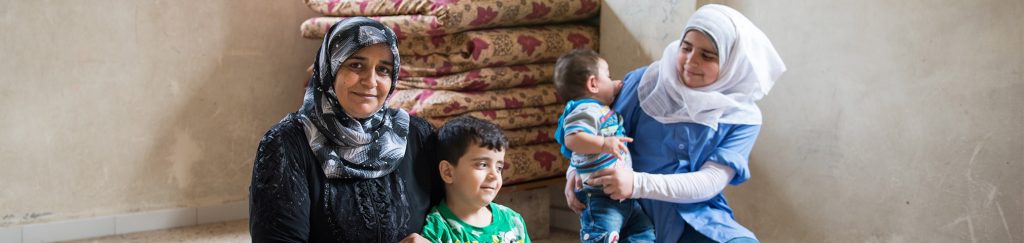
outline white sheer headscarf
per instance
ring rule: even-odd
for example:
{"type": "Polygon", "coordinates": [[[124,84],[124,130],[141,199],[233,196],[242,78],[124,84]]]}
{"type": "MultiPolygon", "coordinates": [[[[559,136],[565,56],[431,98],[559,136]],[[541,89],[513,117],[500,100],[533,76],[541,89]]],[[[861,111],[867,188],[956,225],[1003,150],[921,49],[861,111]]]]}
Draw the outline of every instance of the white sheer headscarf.
{"type": "Polygon", "coordinates": [[[778,78],[787,68],[766,35],[741,13],[727,6],[715,4],[710,4],[699,8],[689,20],[679,40],[673,42],[666,47],[660,60],[651,64],[641,79],[638,89],[639,102],[642,109],[653,118],[662,123],[692,122],[705,125],[717,130],[718,123],[759,125],[762,121],[760,110],[755,103],[768,93],[778,78]],[[690,88],[684,85],[679,76],[676,63],[681,41],[689,30],[695,30],[705,33],[712,41],[718,50],[720,70],[718,78],[713,84],[699,88],[690,88]]]}

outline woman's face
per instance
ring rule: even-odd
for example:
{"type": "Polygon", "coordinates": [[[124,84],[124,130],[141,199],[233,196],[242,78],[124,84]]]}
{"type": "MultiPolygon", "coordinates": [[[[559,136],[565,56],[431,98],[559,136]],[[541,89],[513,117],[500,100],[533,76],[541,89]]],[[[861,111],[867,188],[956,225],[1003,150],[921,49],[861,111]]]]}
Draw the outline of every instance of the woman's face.
{"type": "Polygon", "coordinates": [[[393,59],[390,48],[384,44],[375,44],[359,50],[341,64],[335,78],[334,87],[339,103],[348,115],[357,118],[367,118],[383,106],[391,87],[391,78],[393,59]]]}
{"type": "Polygon", "coordinates": [[[694,88],[704,87],[712,84],[717,80],[719,72],[719,58],[717,49],[711,40],[702,32],[694,30],[690,30],[685,35],[680,47],[677,59],[677,70],[680,70],[680,78],[687,87],[694,88]]]}

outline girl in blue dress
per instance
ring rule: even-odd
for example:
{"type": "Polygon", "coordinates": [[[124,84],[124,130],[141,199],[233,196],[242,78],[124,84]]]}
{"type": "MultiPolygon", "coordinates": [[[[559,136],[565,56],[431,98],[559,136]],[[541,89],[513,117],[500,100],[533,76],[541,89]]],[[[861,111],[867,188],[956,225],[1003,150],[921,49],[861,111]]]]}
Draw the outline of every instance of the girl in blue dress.
{"type": "MultiPolygon", "coordinates": [[[[653,221],[657,242],[757,242],[755,235],[737,222],[721,191],[728,185],[739,185],[750,178],[748,158],[760,129],[762,119],[760,110],[755,103],[768,93],[777,79],[787,69],[766,35],[735,9],[711,3],[698,9],[686,24],[680,40],[673,42],[666,47],[660,60],[625,75],[623,87],[613,108],[622,115],[627,136],[635,140],[628,145],[634,169],[607,168],[594,173],[586,184],[603,186],[605,192],[614,199],[636,198],[653,221]]],[[[581,186],[577,178],[567,181],[565,196],[570,207],[577,211],[584,207],[575,197],[572,190],[581,186]]]]}

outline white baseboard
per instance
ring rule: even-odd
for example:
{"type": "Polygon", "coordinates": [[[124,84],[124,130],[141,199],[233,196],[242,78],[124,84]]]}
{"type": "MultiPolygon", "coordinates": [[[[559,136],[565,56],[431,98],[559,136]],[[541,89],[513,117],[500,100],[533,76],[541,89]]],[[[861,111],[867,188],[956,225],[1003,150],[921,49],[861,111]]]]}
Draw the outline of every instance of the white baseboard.
{"type": "Polygon", "coordinates": [[[145,231],[167,229],[202,224],[248,219],[248,200],[219,205],[188,208],[176,208],[109,216],[69,220],[17,226],[6,228],[0,228],[0,242],[47,242],[73,240],[145,231]]]}
{"type": "Polygon", "coordinates": [[[0,242],[21,242],[22,240],[22,229],[20,228],[0,228],[0,242]]]}
{"type": "Polygon", "coordinates": [[[115,234],[124,234],[145,231],[164,229],[194,225],[197,223],[196,216],[196,208],[174,208],[169,209],[145,212],[116,216],[115,221],[115,234]]]}
{"type": "Polygon", "coordinates": [[[46,223],[26,225],[22,226],[22,242],[47,242],[71,240],[96,237],[115,234],[115,217],[108,216],[94,218],[80,219],[62,221],[46,223]]]}

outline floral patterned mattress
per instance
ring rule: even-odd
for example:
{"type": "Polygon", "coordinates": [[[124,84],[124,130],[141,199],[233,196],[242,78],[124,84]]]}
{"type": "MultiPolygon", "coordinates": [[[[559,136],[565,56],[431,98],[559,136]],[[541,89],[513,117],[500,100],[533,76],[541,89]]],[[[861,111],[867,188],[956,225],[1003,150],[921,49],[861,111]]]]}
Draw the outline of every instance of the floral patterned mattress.
{"type": "Polygon", "coordinates": [[[558,143],[545,143],[541,144],[520,146],[513,146],[508,149],[505,158],[506,162],[503,174],[503,181],[505,185],[510,185],[518,183],[540,179],[556,177],[564,177],[564,174],[568,167],[568,159],[561,155],[559,151],[560,147],[558,143]]]}
{"type": "Polygon", "coordinates": [[[554,84],[542,84],[535,86],[479,92],[462,92],[442,90],[416,89],[396,90],[389,103],[392,107],[403,108],[412,115],[423,117],[432,117],[451,116],[473,111],[499,110],[550,105],[558,102],[554,84]]]}
{"type": "Polygon", "coordinates": [[[556,142],[553,136],[557,128],[557,124],[553,124],[549,125],[544,125],[519,129],[505,130],[505,134],[508,139],[511,146],[527,145],[547,143],[552,143],[556,142]]]}
{"type": "Polygon", "coordinates": [[[522,0],[518,1],[496,0],[303,0],[311,9],[326,16],[343,16],[341,17],[318,17],[307,20],[300,26],[304,37],[317,39],[322,38],[326,30],[346,16],[370,16],[390,26],[400,37],[413,36],[439,36],[469,30],[539,24],[559,23],[586,19],[597,15],[601,3],[596,0],[522,0]]]}
{"type": "Polygon", "coordinates": [[[417,89],[448,90],[466,92],[513,88],[534,85],[544,83],[551,83],[553,75],[553,70],[554,64],[528,64],[524,65],[520,65],[500,67],[489,67],[470,70],[470,71],[434,77],[401,77],[396,86],[400,89],[417,89]]]}
{"type": "Polygon", "coordinates": [[[598,49],[598,33],[595,27],[584,25],[553,25],[553,26],[509,28],[471,31],[432,38],[412,38],[398,43],[402,61],[400,77],[431,77],[449,75],[489,67],[502,67],[527,64],[552,63],[561,55],[577,48],[598,49]]]}
{"type": "MultiPolygon", "coordinates": [[[[559,115],[563,112],[564,104],[553,104],[547,106],[497,110],[489,110],[469,112],[460,115],[467,115],[482,119],[493,123],[506,130],[511,130],[536,126],[557,124],[559,115]]],[[[457,116],[457,115],[442,117],[426,117],[425,119],[435,127],[439,127],[448,120],[457,116]]]]}

